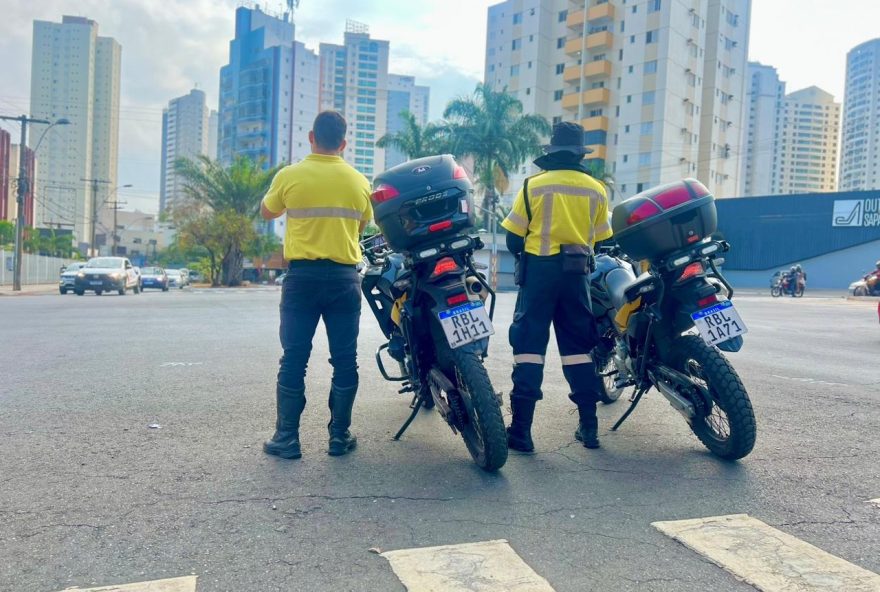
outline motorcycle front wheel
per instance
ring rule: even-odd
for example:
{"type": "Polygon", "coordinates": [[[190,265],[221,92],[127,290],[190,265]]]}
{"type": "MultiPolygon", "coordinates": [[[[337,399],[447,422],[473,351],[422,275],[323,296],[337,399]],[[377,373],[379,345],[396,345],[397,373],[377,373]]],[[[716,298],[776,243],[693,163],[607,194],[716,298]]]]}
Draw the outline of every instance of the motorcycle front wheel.
{"type": "Polygon", "coordinates": [[[507,436],[500,406],[486,370],[478,354],[470,351],[466,347],[450,351],[454,367],[456,392],[447,394],[459,420],[458,428],[475,463],[482,469],[490,472],[500,469],[506,462],[508,454],[507,436]]]}
{"type": "Polygon", "coordinates": [[[603,388],[599,395],[601,403],[608,404],[615,403],[620,397],[625,388],[617,386],[617,380],[619,375],[614,361],[610,355],[606,357],[598,355],[595,350],[593,356],[596,370],[602,382],[603,388]]]}
{"type": "Polygon", "coordinates": [[[691,421],[691,429],[697,437],[712,453],[726,460],[736,460],[744,457],[752,451],[756,438],[756,421],[748,393],[734,368],[718,349],[707,344],[697,335],[686,335],[674,342],[678,369],[688,376],[697,386],[708,390],[712,401],[711,409],[698,410],[697,414],[691,421]]]}
{"type": "Polygon", "coordinates": [[[772,286],[770,292],[772,297],[781,297],[782,295],[782,288],[779,286],[772,286]]]}

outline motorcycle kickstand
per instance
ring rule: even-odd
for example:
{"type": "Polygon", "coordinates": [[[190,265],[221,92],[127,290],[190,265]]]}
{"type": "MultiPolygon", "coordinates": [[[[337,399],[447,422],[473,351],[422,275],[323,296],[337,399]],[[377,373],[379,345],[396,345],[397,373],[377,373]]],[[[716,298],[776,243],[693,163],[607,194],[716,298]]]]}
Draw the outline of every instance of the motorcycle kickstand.
{"type": "Polygon", "coordinates": [[[611,429],[611,431],[616,431],[624,422],[630,415],[634,410],[640,401],[641,397],[647,392],[648,388],[642,388],[636,393],[630,406],[627,410],[621,417],[614,425],[611,429]]]}
{"type": "Polygon", "coordinates": [[[417,393],[414,397],[412,405],[412,412],[405,422],[398,431],[393,438],[393,440],[398,441],[414,420],[416,417],[423,404],[422,398],[417,393]]]}

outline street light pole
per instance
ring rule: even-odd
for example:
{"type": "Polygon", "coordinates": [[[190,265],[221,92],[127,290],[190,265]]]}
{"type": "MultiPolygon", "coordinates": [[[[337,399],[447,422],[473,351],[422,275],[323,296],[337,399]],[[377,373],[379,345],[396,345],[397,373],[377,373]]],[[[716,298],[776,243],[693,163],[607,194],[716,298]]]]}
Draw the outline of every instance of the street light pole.
{"type": "Polygon", "coordinates": [[[113,203],[113,223],[112,236],[113,242],[112,253],[113,257],[117,255],[118,237],[118,224],[117,219],[119,206],[118,201],[118,190],[121,188],[129,188],[134,186],[131,184],[126,184],[121,186],[117,186],[111,194],[116,196],[113,203]]]}
{"type": "Polygon", "coordinates": [[[19,121],[21,129],[19,153],[19,174],[17,184],[17,212],[15,232],[13,272],[13,291],[21,291],[21,273],[23,242],[23,230],[25,222],[25,201],[29,186],[27,175],[26,143],[27,139],[27,123],[40,123],[52,126],[52,122],[45,120],[30,118],[24,114],[18,117],[8,116],[0,116],[0,120],[19,121]]]}

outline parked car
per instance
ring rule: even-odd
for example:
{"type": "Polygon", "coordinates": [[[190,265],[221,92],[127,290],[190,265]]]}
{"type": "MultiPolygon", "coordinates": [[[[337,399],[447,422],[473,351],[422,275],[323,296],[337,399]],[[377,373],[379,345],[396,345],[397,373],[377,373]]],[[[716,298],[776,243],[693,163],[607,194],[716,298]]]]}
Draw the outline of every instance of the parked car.
{"type": "Polygon", "coordinates": [[[142,285],[143,289],[149,288],[160,289],[163,291],[168,291],[169,287],[169,279],[164,269],[160,267],[144,267],[142,270],[142,285]]]}
{"type": "Polygon", "coordinates": [[[115,291],[124,296],[128,289],[133,289],[136,294],[140,292],[140,278],[130,261],[123,257],[97,257],[89,260],[86,264],[77,274],[74,286],[74,292],[81,297],[86,291],[92,291],[99,295],[106,291],[115,291]]]}
{"type": "Polygon", "coordinates": [[[166,272],[168,280],[168,287],[175,287],[181,289],[185,286],[185,280],[183,275],[179,269],[167,269],[166,272]]]}
{"type": "Polygon", "coordinates": [[[59,287],[60,294],[64,295],[69,291],[74,291],[76,279],[78,273],[86,264],[86,262],[75,262],[62,269],[60,276],[59,287]]]}

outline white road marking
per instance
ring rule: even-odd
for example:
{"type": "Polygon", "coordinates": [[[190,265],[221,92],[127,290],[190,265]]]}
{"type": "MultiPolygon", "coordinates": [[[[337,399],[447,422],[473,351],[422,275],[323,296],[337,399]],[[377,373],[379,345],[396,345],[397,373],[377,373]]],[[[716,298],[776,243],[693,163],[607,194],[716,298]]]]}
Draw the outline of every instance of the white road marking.
{"type": "Polygon", "coordinates": [[[166,362],[161,364],[160,363],[160,367],[188,367],[200,365],[203,365],[203,362],[166,362]]]}
{"type": "Polygon", "coordinates": [[[779,375],[772,374],[772,377],[790,381],[801,382],[811,384],[831,386],[847,387],[851,385],[840,383],[830,382],[809,378],[802,378],[790,377],[779,375]]]}
{"type": "Polygon", "coordinates": [[[409,592],[555,592],[546,580],[531,569],[504,539],[474,543],[389,551],[382,554],[390,563],[393,570],[409,592]]]}
{"type": "Polygon", "coordinates": [[[880,508],[880,498],[875,499],[869,500],[865,503],[868,503],[873,505],[878,508],[880,508]]]}
{"type": "Polygon", "coordinates": [[[830,591],[873,592],[880,590],[880,576],[789,535],[745,514],[688,520],[657,522],[651,524],[657,529],[707,558],[740,579],[764,592],[826,592],[830,591]]]}
{"type": "Polygon", "coordinates": [[[113,586],[83,589],[77,587],[65,589],[63,592],[68,592],[72,590],[79,592],[195,592],[196,588],[197,576],[187,576],[175,578],[113,586]]]}

